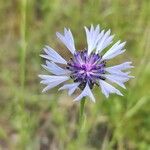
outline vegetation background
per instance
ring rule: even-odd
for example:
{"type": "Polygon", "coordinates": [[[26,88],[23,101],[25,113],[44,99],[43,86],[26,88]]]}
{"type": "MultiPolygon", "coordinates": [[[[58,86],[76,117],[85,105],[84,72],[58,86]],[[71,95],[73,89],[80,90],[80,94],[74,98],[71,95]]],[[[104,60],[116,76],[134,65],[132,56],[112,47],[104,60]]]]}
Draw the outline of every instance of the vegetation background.
{"type": "Polygon", "coordinates": [[[0,3],[0,150],[150,150],[150,72],[150,63],[149,59],[150,53],[150,0],[1,0],[0,3]],[[47,44],[58,50],[60,54],[67,58],[70,57],[68,51],[56,39],[55,34],[56,30],[62,32],[64,27],[69,27],[73,31],[77,49],[83,49],[86,43],[83,26],[90,26],[90,24],[98,25],[99,23],[102,28],[111,29],[113,34],[116,34],[115,39],[127,40],[126,50],[125,54],[114,59],[113,63],[116,64],[129,60],[133,61],[134,68],[131,74],[136,77],[126,84],[127,90],[121,89],[125,97],[111,95],[107,101],[99,89],[95,89],[96,100],[96,104],[91,103],[88,99],[86,102],[86,108],[85,112],[87,117],[83,135],[78,138],[78,118],[79,104],[72,102],[73,98],[68,96],[66,92],[57,92],[57,87],[45,94],[41,93],[43,86],[39,84],[38,74],[42,73],[41,63],[45,62],[39,56],[42,52],[43,46],[47,44]]]}

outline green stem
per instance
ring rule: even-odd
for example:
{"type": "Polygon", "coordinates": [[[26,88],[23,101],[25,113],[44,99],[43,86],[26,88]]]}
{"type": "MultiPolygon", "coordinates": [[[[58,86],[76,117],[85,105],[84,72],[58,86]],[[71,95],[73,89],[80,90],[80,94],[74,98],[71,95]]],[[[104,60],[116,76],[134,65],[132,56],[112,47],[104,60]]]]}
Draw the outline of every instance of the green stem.
{"type": "Polygon", "coordinates": [[[84,112],[85,100],[85,96],[80,102],[80,113],[79,120],[80,128],[82,129],[84,121],[84,112]]]}
{"type": "Polygon", "coordinates": [[[27,47],[26,34],[26,24],[27,6],[27,0],[21,0],[17,2],[19,2],[20,10],[20,44],[20,88],[21,86],[20,91],[18,96],[19,103],[17,103],[16,110],[17,111],[16,116],[18,120],[18,124],[20,125],[18,129],[20,136],[20,141],[18,143],[19,149],[26,149],[27,145],[27,144],[29,141],[29,135],[30,137],[29,130],[30,132],[29,128],[30,126],[29,121],[30,117],[28,112],[25,111],[25,79],[26,61],[26,51],[27,47]]]}
{"type": "Polygon", "coordinates": [[[25,81],[25,65],[26,49],[26,14],[27,4],[27,0],[22,0],[20,3],[21,10],[20,14],[21,12],[21,21],[20,28],[21,44],[21,49],[20,64],[21,64],[20,67],[21,86],[22,91],[23,93],[25,81]]]}

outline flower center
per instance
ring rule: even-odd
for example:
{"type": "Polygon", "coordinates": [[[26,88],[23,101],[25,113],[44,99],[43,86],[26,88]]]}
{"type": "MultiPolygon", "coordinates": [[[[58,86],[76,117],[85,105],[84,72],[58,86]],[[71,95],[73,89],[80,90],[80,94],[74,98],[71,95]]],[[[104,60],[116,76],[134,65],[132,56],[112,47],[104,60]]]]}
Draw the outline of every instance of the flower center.
{"type": "Polygon", "coordinates": [[[74,81],[75,82],[81,82],[80,87],[82,90],[85,86],[87,82],[92,89],[93,85],[97,83],[97,80],[101,79],[104,80],[105,78],[104,79],[103,75],[105,72],[104,70],[106,62],[101,60],[101,56],[97,55],[99,54],[92,53],[89,55],[88,56],[87,50],[83,50],[85,51],[77,52],[74,54],[73,58],[71,58],[67,65],[67,69],[71,71],[71,77],[74,81]]]}

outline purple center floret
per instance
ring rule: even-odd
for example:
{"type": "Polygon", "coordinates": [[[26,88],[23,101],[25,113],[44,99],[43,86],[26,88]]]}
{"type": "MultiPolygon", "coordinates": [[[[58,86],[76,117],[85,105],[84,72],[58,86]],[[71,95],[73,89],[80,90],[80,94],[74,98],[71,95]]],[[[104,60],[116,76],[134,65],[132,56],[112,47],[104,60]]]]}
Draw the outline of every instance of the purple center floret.
{"type": "Polygon", "coordinates": [[[101,61],[101,56],[97,55],[99,54],[92,53],[89,55],[88,56],[87,50],[83,50],[85,51],[77,52],[74,54],[73,58],[71,58],[67,65],[67,69],[71,71],[71,77],[74,81],[75,82],[79,82],[81,83],[79,87],[82,89],[83,89],[88,81],[88,83],[90,87],[91,89],[95,83],[96,84],[99,79],[105,80],[105,77],[104,79],[103,75],[105,72],[104,70],[106,62],[105,61],[101,61]]]}

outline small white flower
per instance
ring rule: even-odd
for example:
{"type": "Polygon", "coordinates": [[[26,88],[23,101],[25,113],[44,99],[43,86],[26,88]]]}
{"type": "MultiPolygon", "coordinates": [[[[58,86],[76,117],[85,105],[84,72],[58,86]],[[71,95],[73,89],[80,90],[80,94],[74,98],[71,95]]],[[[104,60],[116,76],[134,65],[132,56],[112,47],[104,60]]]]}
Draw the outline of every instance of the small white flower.
{"type": "Polygon", "coordinates": [[[69,84],[64,84],[59,90],[67,89],[69,95],[73,94],[78,87],[81,91],[79,96],[75,98],[75,101],[78,101],[87,96],[95,103],[95,99],[93,95],[91,90],[95,84],[96,85],[100,86],[103,94],[108,98],[110,93],[115,93],[122,96],[122,93],[117,89],[108,83],[115,83],[125,89],[124,83],[128,81],[128,80],[134,76],[129,76],[129,72],[123,72],[128,69],[133,68],[132,62],[127,62],[117,65],[110,67],[106,67],[107,61],[125,52],[124,46],[126,42],[121,42],[119,41],[113,45],[111,47],[105,54],[102,54],[102,51],[107,47],[111,45],[113,41],[114,35],[111,35],[111,30],[105,31],[100,29],[98,24],[95,29],[92,24],[89,30],[86,26],[85,29],[87,40],[87,47],[82,51],[77,51],[75,47],[74,40],[73,36],[70,29],[64,29],[64,35],[57,32],[56,34],[62,43],[66,46],[73,56],[68,62],[63,58],[54,50],[51,47],[47,46],[44,48],[45,54],[40,56],[46,59],[46,64],[41,66],[53,75],[38,75],[42,79],[41,83],[45,84],[47,86],[43,89],[43,93],[44,92],[65,82],[71,80],[74,82],[69,84]],[[61,65],[66,67],[60,67],[60,64],[63,64],[61,65]]]}

